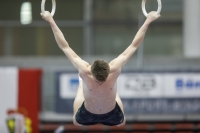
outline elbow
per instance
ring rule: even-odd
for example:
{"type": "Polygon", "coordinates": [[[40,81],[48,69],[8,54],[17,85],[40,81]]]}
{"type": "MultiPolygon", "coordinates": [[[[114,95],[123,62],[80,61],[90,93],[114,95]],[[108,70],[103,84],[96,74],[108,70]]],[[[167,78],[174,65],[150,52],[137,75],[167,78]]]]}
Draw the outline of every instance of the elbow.
{"type": "Polygon", "coordinates": [[[65,49],[69,48],[69,46],[61,45],[59,45],[59,47],[61,50],[65,50],[65,49]]]}
{"type": "Polygon", "coordinates": [[[132,43],[130,48],[135,49],[137,49],[140,45],[142,41],[143,40],[134,40],[132,43]]]}
{"type": "Polygon", "coordinates": [[[60,41],[62,42],[58,42],[58,45],[60,49],[65,49],[69,48],[69,47],[68,43],[64,40],[60,41]]]}
{"type": "Polygon", "coordinates": [[[69,46],[59,46],[59,47],[64,53],[69,50],[69,46]]]}

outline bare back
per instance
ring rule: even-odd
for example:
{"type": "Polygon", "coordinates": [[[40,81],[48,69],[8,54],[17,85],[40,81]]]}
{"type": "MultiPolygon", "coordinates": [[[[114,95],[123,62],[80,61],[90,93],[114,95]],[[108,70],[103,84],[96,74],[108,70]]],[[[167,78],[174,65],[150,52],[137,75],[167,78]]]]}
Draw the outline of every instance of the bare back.
{"type": "Polygon", "coordinates": [[[116,81],[119,74],[118,72],[112,73],[110,73],[107,79],[104,83],[100,84],[96,82],[96,81],[90,72],[90,67],[88,67],[88,73],[81,76],[83,80],[83,92],[85,100],[85,106],[88,111],[95,114],[104,114],[109,112],[113,110],[116,104],[117,85],[116,81]]]}

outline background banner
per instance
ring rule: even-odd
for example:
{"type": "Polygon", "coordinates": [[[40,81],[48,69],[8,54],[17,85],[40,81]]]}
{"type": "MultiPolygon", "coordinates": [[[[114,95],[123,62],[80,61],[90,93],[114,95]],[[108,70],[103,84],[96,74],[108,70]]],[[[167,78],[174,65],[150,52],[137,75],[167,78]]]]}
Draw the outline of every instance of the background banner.
{"type": "MultiPolygon", "coordinates": [[[[194,73],[184,72],[180,73],[176,72],[172,73],[173,72],[140,72],[142,73],[135,72],[130,73],[123,73],[119,76],[117,84],[119,94],[122,99],[124,104],[125,112],[129,114],[134,113],[151,113],[149,114],[158,113],[164,113],[168,114],[168,113],[172,114],[177,113],[200,113],[200,97],[199,99],[200,91],[200,73],[194,73]]],[[[72,113],[73,109],[73,101],[75,97],[79,82],[77,73],[71,73],[61,72],[56,74],[58,80],[57,84],[57,88],[56,107],[56,111],[59,113],[72,113]]]]}
{"type": "Polygon", "coordinates": [[[157,99],[152,98],[150,99],[122,99],[124,107],[125,113],[128,114],[199,114],[200,112],[200,98],[173,98],[169,99],[163,98],[155,98],[157,99]]]}
{"type": "Polygon", "coordinates": [[[195,97],[199,97],[200,91],[200,73],[186,73],[188,72],[182,73],[172,73],[164,72],[162,73],[123,73],[119,76],[118,81],[118,89],[119,95],[123,98],[157,98],[161,97],[172,98],[179,98],[184,97],[182,98],[195,97]]]}

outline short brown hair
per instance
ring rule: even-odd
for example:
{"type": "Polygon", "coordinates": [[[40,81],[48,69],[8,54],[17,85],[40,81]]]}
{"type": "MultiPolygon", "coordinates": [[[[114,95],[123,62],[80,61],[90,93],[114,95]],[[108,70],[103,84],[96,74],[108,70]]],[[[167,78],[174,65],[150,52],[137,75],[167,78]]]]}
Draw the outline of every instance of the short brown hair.
{"type": "Polygon", "coordinates": [[[93,75],[98,81],[102,82],[106,81],[107,78],[110,72],[110,68],[108,63],[106,61],[102,60],[95,60],[91,67],[91,71],[93,75]]]}

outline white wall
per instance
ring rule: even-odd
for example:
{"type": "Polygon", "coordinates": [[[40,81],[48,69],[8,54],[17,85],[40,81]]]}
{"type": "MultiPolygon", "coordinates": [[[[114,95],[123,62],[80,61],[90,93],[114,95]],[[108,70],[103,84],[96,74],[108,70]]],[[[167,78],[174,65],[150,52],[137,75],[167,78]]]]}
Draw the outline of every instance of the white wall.
{"type": "Polygon", "coordinates": [[[188,58],[195,58],[200,57],[200,14],[199,16],[200,10],[199,6],[200,4],[200,0],[184,0],[184,56],[188,58]]]}
{"type": "Polygon", "coordinates": [[[6,124],[6,120],[7,114],[8,109],[17,109],[18,97],[18,69],[13,67],[14,68],[10,67],[3,68],[5,67],[0,67],[0,133],[8,133],[8,129],[6,124]]]}

